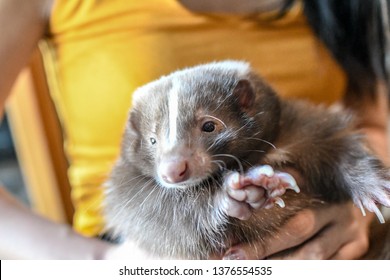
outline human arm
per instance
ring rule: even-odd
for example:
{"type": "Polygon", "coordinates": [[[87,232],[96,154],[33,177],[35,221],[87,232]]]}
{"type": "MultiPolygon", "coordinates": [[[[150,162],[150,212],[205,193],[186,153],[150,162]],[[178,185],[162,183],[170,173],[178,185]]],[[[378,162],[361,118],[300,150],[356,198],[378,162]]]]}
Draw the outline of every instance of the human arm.
{"type": "MultiPolygon", "coordinates": [[[[32,258],[45,259],[78,259],[123,258],[132,257],[133,252],[143,253],[131,245],[121,246],[113,245],[95,238],[87,238],[75,233],[69,225],[54,223],[35,214],[9,195],[6,190],[0,187],[0,258],[9,259],[28,259],[32,258]]],[[[28,63],[29,59],[39,40],[43,37],[46,30],[53,0],[0,0],[0,23],[1,29],[0,54],[0,120],[3,114],[6,99],[15,80],[20,70],[28,63]]]]}
{"type": "Polygon", "coordinates": [[[54,223],[35,214],[8,194],[1,186],[0,189],[0,213],[1,217],[0,222],[1,229],[0,234],[0,258],[5,259],[121,259],[144,259],[149,257],[147,253],[141,250],[133,243],[126,243],[122,245],[116,245],[94,238],[88,238],[74,232],[69,225],[54,223]]]}
{"type": "Polygon", "coordinates": [[[109,249],[109,245],[101,241],[92,239],[90,240],[74,233],[68,225],[54,223],[39,216],[34,214],[8,194],[3,188],[0,188],[0,213],[1,217],[0,222],[1,227],[0,236],[0,254],[1,258],[10,259],[69,259],[73,258],[78,259],[98,259],[103,258],[105,252],[109,249]]]}
{"type": "Polygon", "coordinates": [[[16,0],[0,0],[0,24],[2,31],[0,46],[0,117],[4,112],[4,106],[6,99],[15,80],[20,71],[28,62],[30,57],[38,42],[44,34],[48,17],[52,3],[48,0],[34,0],[30,1],[16,0]]]}
{"type": "MultiPolygon", "coordinates": [[[[18,0],[0,0],[0,26],[2,26],[2,36],[0,44],[0,114],[3,115],[5,101],[16,78],[19,72],[28,61],[30,56],[37,44],[44,34],[52,1],[42,0],[34,0],[30,1],[18,0]]],[[[72,234],[70,229],[64,225],[57,225],[35,215],[7,194],[4,189],[0,189],[0,240],[0,253],[2,258],[39,258],[60,257],[61,251],[50,236],[65,236],[69,238],[72,234]],[[48,250],[56,249],[56,254],[50,255],[48,250]]],[[[76,244],[81,243],[82,237],[74,236],[76,244]]],[[[67,242],[62,242],[64,247],[67,242]]],[[[69,253],[69,246],[66,251],[69,253]]],[[[90,253],[91,256],[96,253],[90,253]]]]}

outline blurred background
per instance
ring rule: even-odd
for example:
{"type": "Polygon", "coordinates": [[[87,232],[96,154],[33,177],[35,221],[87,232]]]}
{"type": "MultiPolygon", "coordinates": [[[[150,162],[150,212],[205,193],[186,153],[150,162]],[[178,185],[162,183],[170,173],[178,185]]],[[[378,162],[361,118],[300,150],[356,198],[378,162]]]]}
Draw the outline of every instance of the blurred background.
{"type": "Polygon", "coordinates": [[[6,115],[0,124],[0,181],[8,190],[22,201],[25,205],[30,205],[28,197],[21,172],[16,155],[15,148],[13,144],[12,137],[9,126],[8,121],[6,115]]]}

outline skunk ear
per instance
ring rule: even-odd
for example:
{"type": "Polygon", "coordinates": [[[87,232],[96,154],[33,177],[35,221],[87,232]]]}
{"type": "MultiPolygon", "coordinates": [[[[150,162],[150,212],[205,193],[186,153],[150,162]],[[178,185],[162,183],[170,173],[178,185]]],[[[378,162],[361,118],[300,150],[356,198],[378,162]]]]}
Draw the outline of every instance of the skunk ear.
{"type": "Polygon", "coordinates": [[[255,93],[249,81],[245,79],[243,79],[238,82],[233,92],[233,93],[237,99],[241,108],[245,110],[247,110],[251,108],[254,103],[255,99],[255,93]]]}
{"type": "Polygon", "coordinates": [[[126,129],[129,134],[134,136],[138,136],[139,132],[139,119],[138,114],[135,110],[131,110],[129,116],[127,125],[126,129]]]}

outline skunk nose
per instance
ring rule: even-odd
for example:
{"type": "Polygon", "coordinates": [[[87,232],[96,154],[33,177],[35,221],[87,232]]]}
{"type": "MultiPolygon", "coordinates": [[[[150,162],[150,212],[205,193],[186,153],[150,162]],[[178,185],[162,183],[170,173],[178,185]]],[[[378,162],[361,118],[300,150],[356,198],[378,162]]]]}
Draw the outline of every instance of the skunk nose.
{"type": "Polygon", "coordinates": [[[189,177],[189,171],[188,162],[185,160],[171,160],[173,161],[162,162],[160,166],[160,175],[163,180],[167,183],[173,184],[178,183],[180,183],[186,181],[189,177]]]}

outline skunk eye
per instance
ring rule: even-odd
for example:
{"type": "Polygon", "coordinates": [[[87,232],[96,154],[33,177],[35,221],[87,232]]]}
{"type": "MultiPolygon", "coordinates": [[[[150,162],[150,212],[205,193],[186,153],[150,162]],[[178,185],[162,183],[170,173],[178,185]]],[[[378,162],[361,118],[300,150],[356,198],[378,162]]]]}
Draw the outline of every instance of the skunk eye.
{"type": "Polygon", "coordinates": [[[202,131],[207,132],[209,133],[214,131],[215,129],[215,123],[211,121],[208,121],[204,123],[202,127],[202,131]]]}
{"type": "Polygon", "coordinates": [[[152,145],[156,144],[156,142],[157,142],[155,138],[150,138],[150,141],[152,145]]]}

